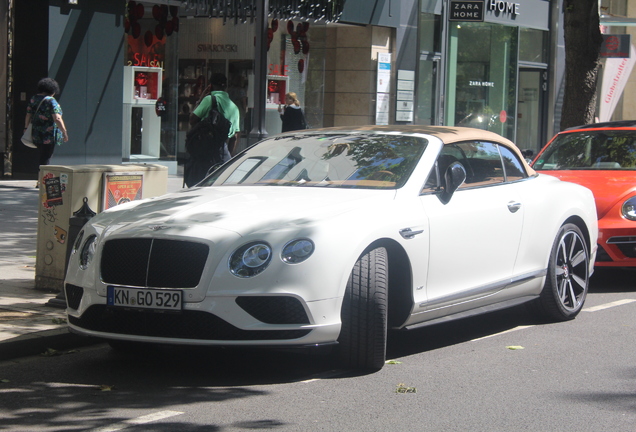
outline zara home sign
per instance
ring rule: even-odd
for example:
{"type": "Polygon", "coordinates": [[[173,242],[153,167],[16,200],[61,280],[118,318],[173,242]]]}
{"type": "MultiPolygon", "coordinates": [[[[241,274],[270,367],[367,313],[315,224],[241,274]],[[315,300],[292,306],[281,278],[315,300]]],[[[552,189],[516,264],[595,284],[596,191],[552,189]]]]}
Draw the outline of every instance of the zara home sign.
{"type": "Polygon", "coordinates": [[[508,14],[512,16],[515,16],[519,14],[519,10],[520,4],[512,2],[500,0],[487,0],[487,7],[489,11],[497,13],[508,14]]]}
{"type": "Polygon", "coordinates": [[[451,0],[450,3],[449,21],[461,21],[484,22],[484,4],[483,0],[474,1],[465,1],[451,0]]]}

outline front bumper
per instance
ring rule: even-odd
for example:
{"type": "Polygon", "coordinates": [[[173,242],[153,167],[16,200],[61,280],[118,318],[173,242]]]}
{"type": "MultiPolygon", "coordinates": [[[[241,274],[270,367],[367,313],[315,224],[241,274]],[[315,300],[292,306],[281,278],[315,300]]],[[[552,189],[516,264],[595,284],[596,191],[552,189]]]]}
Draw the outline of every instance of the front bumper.
{"type": "Polygon", "coordinates": [[[311,302],[305,302],[295,296],[281,295],[271,296],[207,297],[203,302],[185,303],[181,312],[170,312],[108,306],[104,297],[92,295],[83,296],[83,288],[66,284],[68,324],[71,331],[81,335],[111,339],[169,344],[221,346],[301,346],[333,343],[337,340],[340,330],[339,313],[334,316],[334,311],[339,311],[341,299],[329,299],[311,302]],[[246,302],[241,299],[256,300],[246,302]]]}
{"type": "Polygon", "coordinates": [[[603,226],[599,223],[598,251],[595,265],[598,267],[636,267],[636,228],[632,227],[627,228],[614,225],[608,226],[603,226]]]}

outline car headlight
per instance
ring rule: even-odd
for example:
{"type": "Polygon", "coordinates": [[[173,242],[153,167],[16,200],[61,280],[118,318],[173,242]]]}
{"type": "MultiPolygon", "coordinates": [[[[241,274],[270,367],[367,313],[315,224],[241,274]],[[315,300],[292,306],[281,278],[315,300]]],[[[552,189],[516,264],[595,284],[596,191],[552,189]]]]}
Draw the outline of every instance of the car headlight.
{"type": "Polygon", "coordinates": [[[252,277],[260,273],[266,269],[271,260],[272,250],[268,244],[263,242],[254,242],[245,245],[236,250],[230,257],[229,267],[231,272],[238,277],[247,278],[252,277]]]}
{"type": "Polygon", "coordinates": [[[84,234],[84,230],[82,230],[78,235],[76,241],[75,241],[72,249],[72,253],[78,252],[76,251],[79,250],[84,234]]]}
{"type": "Polygon", "coordinates": [[[284,246],[281,257],[283,261],[287,263],[294,264],[302,262],[306,260],[313,253],[314,249],[314,244],[311,240],[305,239],[296,239],[289,242],[284,246]]]}
{"type": "Polygon", "coordinates": [[[636,196],[630,198],[623,203],[622,208],[622,216],[629,220],[636,221],[636,196]]]}
{"type": "Polygon", "coordinates": [[[86,240],[80,252],[79,261],[80,268],[84,270],[89,266],[94,256],[96,249],[96,245],[97,235],[90,235],[86,240]]]}

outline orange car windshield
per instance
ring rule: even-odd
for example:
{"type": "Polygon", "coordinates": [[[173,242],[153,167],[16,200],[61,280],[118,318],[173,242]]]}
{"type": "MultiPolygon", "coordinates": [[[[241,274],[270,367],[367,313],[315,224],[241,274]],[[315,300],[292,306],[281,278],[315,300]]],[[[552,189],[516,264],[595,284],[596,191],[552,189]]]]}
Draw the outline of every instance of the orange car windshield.
{"type": "Polygon", "coordinates": [[[554,139],[533,165],[536,170],[636,170],[636,130],[632,129],[610,130],[583,131],[561,134],[554,139]]]}

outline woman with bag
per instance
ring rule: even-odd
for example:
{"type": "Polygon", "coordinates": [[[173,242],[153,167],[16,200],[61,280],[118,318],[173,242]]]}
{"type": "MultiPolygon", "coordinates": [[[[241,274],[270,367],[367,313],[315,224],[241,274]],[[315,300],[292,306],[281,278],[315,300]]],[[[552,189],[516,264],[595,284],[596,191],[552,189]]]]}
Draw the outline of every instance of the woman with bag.
{"type": "Polygon", "coordinates": [[[279,112],[282,122],[282,132],[306,129],[307,128],[304,115],[300,107],[300,103],[295,92],[290,92],[285,95],[285,105],[284,109],[279,103],[278,113],[279,112]]]}
{"type": "Polygon", "coordinates": [[[55,145],[61,145],[62,142],[67,142],[69,138],[62,116],[62,108],[53,96],[59,93],[59,85],[53,78],[43,78],[38,83],[37,89],[38,93],[31,98],[27,107],[27,113],[25,119],[25,132],[32,121],[32,142],[34,146],[40,150],[39,165],[48,165],[55,149],[55,145]]]}

